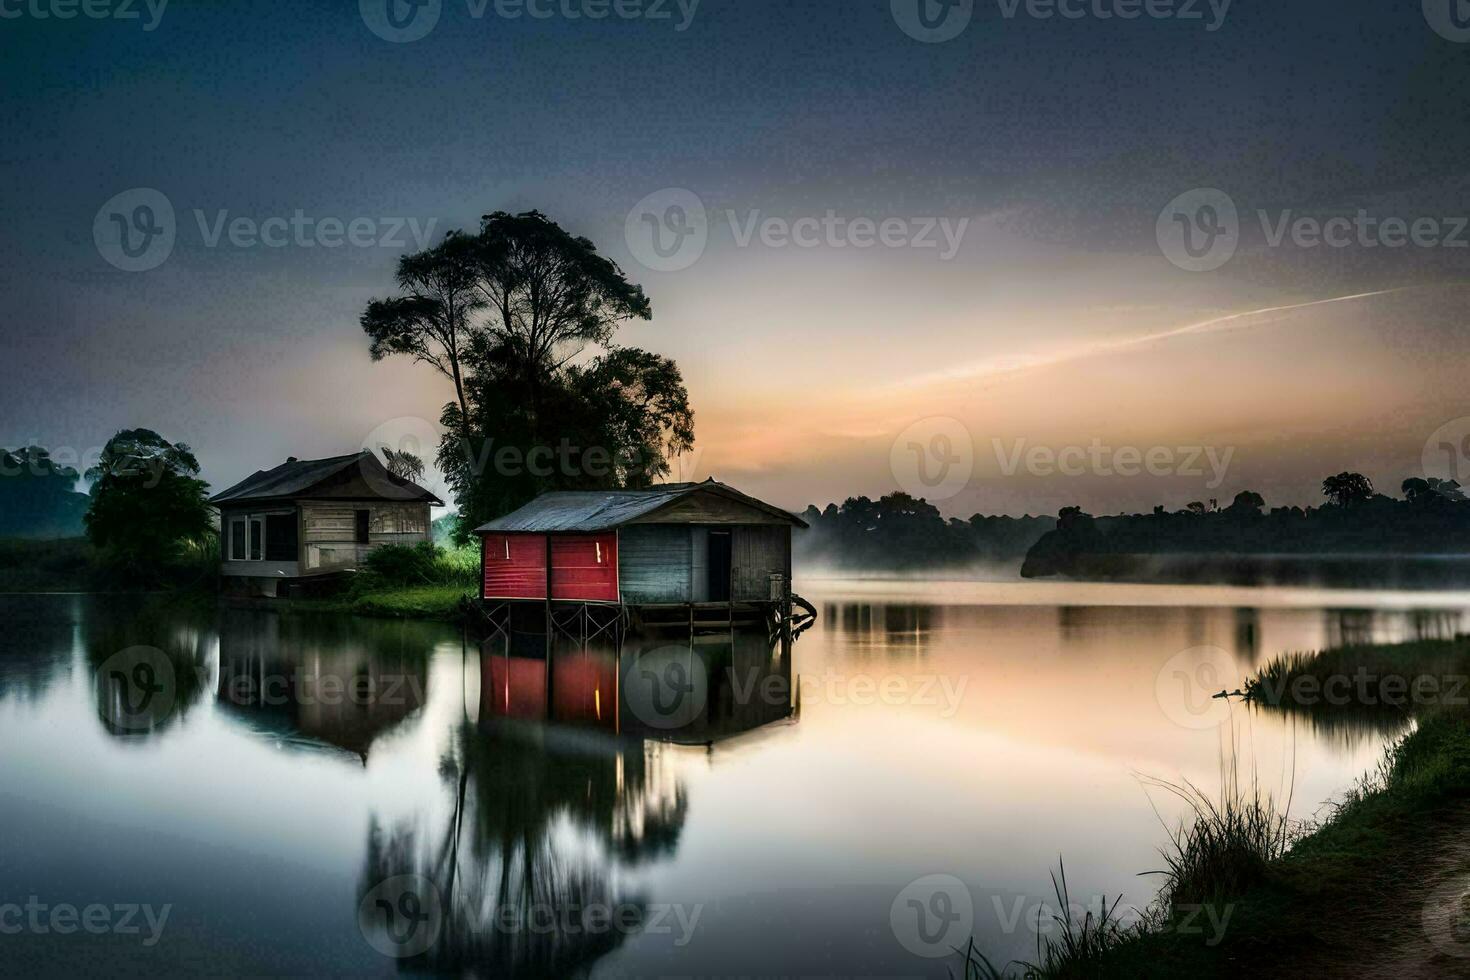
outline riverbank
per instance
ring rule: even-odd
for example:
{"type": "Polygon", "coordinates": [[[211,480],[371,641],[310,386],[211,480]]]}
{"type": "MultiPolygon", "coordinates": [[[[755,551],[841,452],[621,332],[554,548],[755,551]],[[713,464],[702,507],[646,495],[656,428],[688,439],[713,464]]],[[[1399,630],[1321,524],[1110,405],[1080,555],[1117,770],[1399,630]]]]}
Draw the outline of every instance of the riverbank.
{"type": "Polygon", "coordinates": [[[452,622],[463,622],[466,602],[475,599],[475,589],[452,585],[426,585],[422,586],[396,586],[371,589],[359,592],[351,591],[338,597],[317,599],[284,599],[228,600],[286,612],[330,613],[393,619],[413,619],[452,622]]]}
{"type": "MultiPolygon", "coordinates": [[[[1225,820],[1207,811],[1163,853],[1171,870],[1148,925],[1104,935],[1080,958],[1060,948],[1040,976],[1137,977],[1210,976],[1402,975],[1409,966],[1430,975],[1463,972],[1470,956],[1470,911],[1461,898],[1470,875],[1470,722],[1462,682],[1470,665],[1470,639],[1327,650],[1317,655],[1280,658],[1259,672],[1248,687],[1248,701],[1259,710],[1293,712],[1315,724],[1413,727],[1387,749],[1379,765],[1339,801],[1322,822],[1306,827],[1287,825],[1270,802],[1257,798],[1218,805],[1244,821],[1225,820]],[[1278,826],[1289,835],[1282,853],[1261,853],[1259,826],[1278,826]],[[1376,972],[1363,973],[1366,963],[1382,964],[1376,972]]],[[[973,961],[966,977],[988,975],[973,961]]]]}

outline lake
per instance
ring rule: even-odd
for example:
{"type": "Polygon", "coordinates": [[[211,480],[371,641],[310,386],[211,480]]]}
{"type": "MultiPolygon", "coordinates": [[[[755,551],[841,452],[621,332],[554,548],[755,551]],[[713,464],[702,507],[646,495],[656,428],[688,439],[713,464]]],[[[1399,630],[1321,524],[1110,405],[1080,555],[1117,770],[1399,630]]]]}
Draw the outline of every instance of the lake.
{"type": "Polygon", "coordinates": [[[548,671],[543,637],[520,632],[467,639],[457,627],[102,596],[0,597],[6,627],[0,654],[0,963],[25,975],[478,973],[482,975],[707,976],[794,974],[946,976],[948,947],[971,937],[994,960],[1030,955],[1055,906],[1050,876],[1062,861],[1074,904],[1121,896],[1120,911],[1147,906],[1157,886],[1158,851],[1185,807],[1155,780],[1188,781],[1213,795],[1229,771],[1310,817],[1372,767],[1394,730],[1329,728],[1209,698],[1276,654],[1350,642],[1448,636],[1467,630],[1470,594],[1035,583],[938,583],[827,579],[797,583],[821,614],[787,657],[763,635],[670,633],[612,649],[605,636],[559,639],[548,671]]]}

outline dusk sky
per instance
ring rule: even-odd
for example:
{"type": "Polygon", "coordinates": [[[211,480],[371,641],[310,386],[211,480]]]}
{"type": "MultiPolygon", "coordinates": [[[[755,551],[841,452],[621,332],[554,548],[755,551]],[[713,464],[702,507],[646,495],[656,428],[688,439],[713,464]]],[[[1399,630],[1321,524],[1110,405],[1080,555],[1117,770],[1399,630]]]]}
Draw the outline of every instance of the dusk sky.
{"type": "Polygon", "coordinates": [[[1057,5],[973,0],[973,18],[948,41],[913,37],[917,4],[938,0],[428,0],[417,40],[385,39],[416,10],[403,1],[92,3],[137,18],[57,17],[57,0],[0,0],[0,74],[4,76],[0,283],[5,293],[0,442],[95,452],[120,427],[145,426],[192,445],[215,489],[290,456],[352,452],[377,432],[430,432],[451,389],[431,369],[402,360],[372,364],[358,318],[368,300],[391,294],[397,259],[490,212],[538,209],[592,241],[650,293],[655,319],[625,327],[618,339],[676,358],[689,385],[699,450],[681,477],[713,476],[788,507],[886,493],[906,482],[893,455],[908,429],[927,446],[937,433],[970,458],[972,479],[939,489],[946,514],[1048,512],[1077,502],[1100,514],[1262,491],[1269,503],[1316,503],[1320,478],[1347,468],[1367,473],[1384,491],[1419,471],[1437,430],[1470,437],[1470,32],[1450,18],[1453,0],[1157,0],[1136,19],[1102,15],[1144,6],[1127,0],[1063,0],[1072,17],[1034,15],[1057,5]],[[1219,477],[1006,472],[1005,456],[1037,447],[1210,449],[1227,464],[1219,477]],[[140,272],[106,243],[111,217],[162,200],[173,212],[165,258],[140,272]],[[662,258],[638,232],[672,201],[703,209],[708,236],[662,258]],[[1194,259],[1169,235],[1179,218],[1220,217],[1227,235],[1194,259]],[[1292,223],[1343,219],[1332,242],[1292,223]],[[356,221],[361,243],[324,247],[356,221]]]}

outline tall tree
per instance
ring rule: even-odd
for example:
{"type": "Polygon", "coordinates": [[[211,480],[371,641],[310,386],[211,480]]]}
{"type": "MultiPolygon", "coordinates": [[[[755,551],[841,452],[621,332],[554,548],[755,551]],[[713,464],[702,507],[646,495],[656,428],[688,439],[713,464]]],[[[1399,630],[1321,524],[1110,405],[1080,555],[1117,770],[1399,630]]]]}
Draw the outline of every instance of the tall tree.
{"type": "Polygon", "coordinates": [[[120,564],[147,573],[177,558],[183,543],[204,541],[213,529],[205,492],[208,484],[198,478],[199,465],[188,445],[171,443],[150,429],[121,430],[107,443],[97,464],[86,472],[92,483],[90,508],[84,518],[87,534],[93,543],[120,564]]]}
{"type": "Polygon", "coordinates": [[[617,328],[628,320],[651,319],[652,307],[645,293],[587,239],[570,234],[541,212],[486,214],[478,235],[452,234],[438,247],[402,259],[398,274],[399,298],[372,301],[361,319],[375,359],[402,353],[433,366],[454,382],[455,400],[440,415],[447,434],[436,458],[459,503],[463,527],[470,527],[550,489],[589,489],[647,485],[670,471],[672,457],[693,447],[693,416],[680,372],[673,361],[655,354],[614,344],[617,328]]]}
{"type": "Polygon", "coordinates": [[[359,321],[371,342],[370,353],[374,362],[393,355],[405,355],[433,367],[452,382],[461,418],[469,416],[464,381],[465,352],[477,329],[475,317],[484,304],[477,286],[479,245],[475,238],[453,231],[439,246],[400,259],[396,279],[403,296],[371,301],[359,321]]]}

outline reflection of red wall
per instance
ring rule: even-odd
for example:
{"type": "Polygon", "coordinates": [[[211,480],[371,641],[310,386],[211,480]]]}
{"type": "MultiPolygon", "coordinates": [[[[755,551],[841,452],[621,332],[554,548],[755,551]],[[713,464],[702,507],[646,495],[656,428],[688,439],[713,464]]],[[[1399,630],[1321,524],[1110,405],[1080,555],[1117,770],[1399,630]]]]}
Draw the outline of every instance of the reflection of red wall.
{"type": "Polygon", "coordinates": [[[569,537],[558,536],[552,538],[553,599],[618,601],[617,575],[618,563],[616,533],[604,534],[569,537]]]}
{"type": "Polygon", "coordinates": [[[492,654],[482,658],[482,712],[494,717],[540,720],[546,716],[545,661],[525,658],[497,656],[492,654]]]}
{"type": "MultiPolygon", "coordinates": [[[[618,601],[618,565],[616,532],[594,535],[552,537],[552,587],[554,600],[618,601]]],[[[537,534],[510,534],[488,533],[482,536],[483,597],[489,599],[546,599],[546,536],[537,534]]]]}
{"type": "Polygon", "coordinates": [[[612,655],[596,651],[558,653],[553,662],[553,697],[556,721],[568,721],[591,722],[611,728],[615,727],[616,688],[616,664],[612,655]]]}

